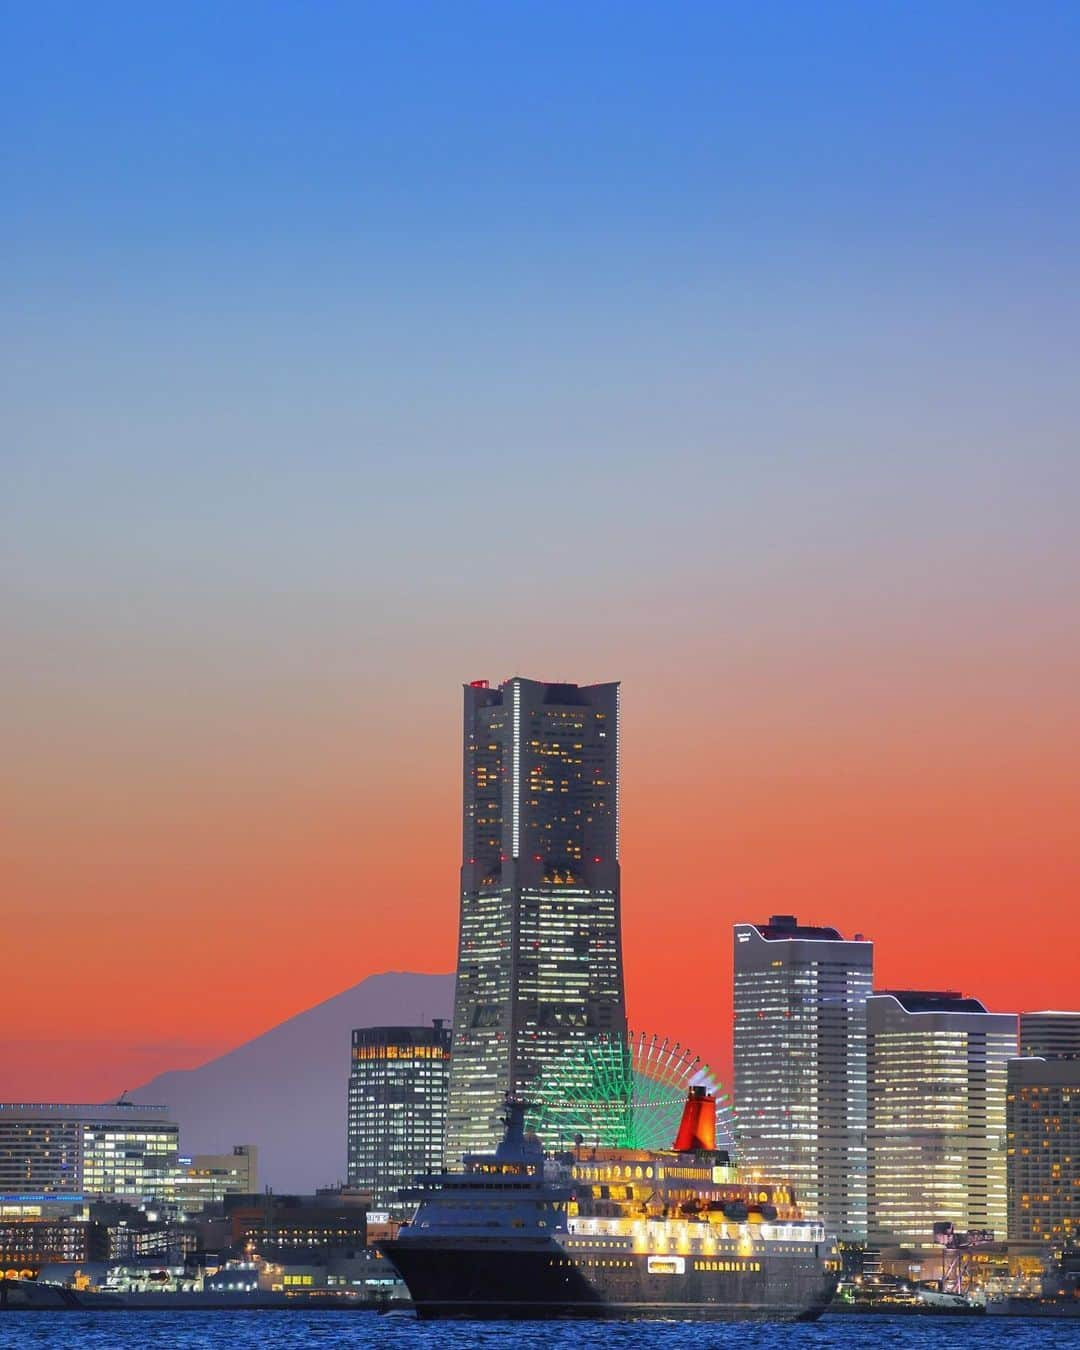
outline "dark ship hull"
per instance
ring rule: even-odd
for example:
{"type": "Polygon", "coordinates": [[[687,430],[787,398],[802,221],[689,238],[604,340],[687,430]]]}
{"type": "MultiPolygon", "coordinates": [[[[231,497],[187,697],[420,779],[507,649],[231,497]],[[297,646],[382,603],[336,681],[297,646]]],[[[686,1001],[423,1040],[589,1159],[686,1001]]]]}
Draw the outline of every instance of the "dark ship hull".
{"type": "Polygon", "coordinates": [[[986,1306],[986,1312],[991,1315],[1021,1317],[1056,1318],[1071,1318],[1080,1320],[1080,1298],[1046,1298],[1013,1296],[1000,1300],[989,1302],[986,1306]]]}
{"type": "Polygon", "coordinates": [[[380,1244],[407,1284],[419,1318],[549,1319],[572,1318],[610,1319],[653,1318],[720,1321],[814,1321],[825,1311],[835,1291],[837,1276],[825,1270],[821,1258],[777,1256],[762,1262],[760,1271],[707,1269],[720,1263],[687,1259],[660,1274],[643,1253],[606,1259],[601,1251],[591,1263],[570,1258],[556,1240],[408,1238],[380,1244]]]}

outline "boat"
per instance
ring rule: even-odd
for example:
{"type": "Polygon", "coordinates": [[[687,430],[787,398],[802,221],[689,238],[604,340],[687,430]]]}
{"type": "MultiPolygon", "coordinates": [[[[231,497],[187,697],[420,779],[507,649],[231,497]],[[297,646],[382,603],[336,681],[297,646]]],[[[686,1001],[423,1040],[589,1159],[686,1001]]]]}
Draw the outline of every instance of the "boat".
{"type": "Polygon", "coordinates": [[[929,1285],[920,1285],[916,1290],[916,1299],[919,1304],[939,1312],[976,1311],[972,1302],[966,1295],[942,1290],[939,1286],[929,1285]]]}
{"type": "Polygon", "coordinates": [[[507,1097],[504,1136],[493,1154],[466,1154],[462,1169],[424,1176],[400,1195],[417,1206],[413,1220],[379,1247],[405,1281],[418,1317],[524,1319],[582,1318],[651,1318],[722,1321],[816,1320],[829,1305],[841,1274],[838,1250],[821,1223],[802,1214],[787,1183],[744,1177],[715,1142],[715,1101],[702,1087],[691,1088],[673,1148],[661,1151],[577,1145],[572,1152],[546,1154],[540,1141],[525,1129],[527,1102],[507,1097]]]}
{"type": "Polygon", "coordinates": [[[1072,1241],[1066,1244],[1049,1264],[1041,1283],[1041,1293],[1033,1296],[1008,1296],[986,1301],[986,1312],[991,1315],[1006,1316],[1073,1318],[1080,1319],[1080,1245],[1072,1241]]]}

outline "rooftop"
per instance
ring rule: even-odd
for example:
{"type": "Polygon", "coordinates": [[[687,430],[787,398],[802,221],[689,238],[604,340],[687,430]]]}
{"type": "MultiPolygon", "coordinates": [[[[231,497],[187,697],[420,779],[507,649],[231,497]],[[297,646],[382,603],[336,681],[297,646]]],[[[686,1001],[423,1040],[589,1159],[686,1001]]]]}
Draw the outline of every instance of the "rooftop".
{"type": "Polygon", "coordinates": [[[984,1013],[988,1011],[980,1000],[971,997],[967,997],[956,991],[947,990],[943,991],[907,990],[884,989],[874,991],[874,996],[886,996],[894,998],[908,1012],[941,1012],[984,1013]]]}
{"type": "MultiPolygon", "coordinates": [[[[805,940],[832,941],[845,941],[842,935],[835,927],[799,924],[796,915],[772,915],[766,924],[751,924],[763,939],[771,941],[800,939],[805,940]]],[[[854,939],[858,941],[864,940],[860,934],[854,939]]]]}

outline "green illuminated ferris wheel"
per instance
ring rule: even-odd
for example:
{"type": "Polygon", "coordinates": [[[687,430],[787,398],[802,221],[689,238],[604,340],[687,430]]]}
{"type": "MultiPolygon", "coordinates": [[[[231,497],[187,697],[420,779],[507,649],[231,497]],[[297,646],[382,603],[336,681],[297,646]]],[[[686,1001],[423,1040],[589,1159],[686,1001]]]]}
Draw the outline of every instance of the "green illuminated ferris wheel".
{"type": "Polygon", "coordinates": [[[579,1136],[584,1144],[623,1148],[664,1149],[672,1147],[689,1087],[703,1086],[717,1101],[717,1147],[731,1149],[733,1134],[730,1101],[709,1066],[687,1046],[651,1034],[629,1032],[624,1036],[607,1036],[587,1039],[535,1082],[530,1092],[530,1123],[547,1148],[570,1147],[579,1136]]]}

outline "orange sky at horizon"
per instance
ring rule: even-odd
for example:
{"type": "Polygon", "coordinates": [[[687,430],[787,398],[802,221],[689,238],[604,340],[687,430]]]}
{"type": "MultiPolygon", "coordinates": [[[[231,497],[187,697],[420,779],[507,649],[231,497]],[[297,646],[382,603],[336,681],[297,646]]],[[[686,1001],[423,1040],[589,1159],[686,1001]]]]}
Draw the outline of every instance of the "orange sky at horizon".
{"type": "MultiPolygon", "coordinates": [[[[965,659],[935,686],[923,669],[901,670],[893,650],[841,678],[833,650],[788,665],[772,656],[677,674],[641,662],[624,683],[623,925],[631,1025],[688,1043],[726,1078],[730,1072],[731,925],[783,912],[874,938],[877,986],[957,987],[999,1010],[1080,1005],[1075,730],[1062,721],[1067,670],[987,671],[973,693],[965,659]],[[1037,676],[1047,696],[1042,702],[1019,696],[1037,676]]],[[[412,702],[420,678],[413,672],[402,691],[423,756],[401,758],[398,723],[373,713],[313,706],[304,733],[270,738],[267,727],[285,710],[271,697],[221,758],[213,738],[193,741],[152,721],[116,741],[78,746],[79,774],[62,776],[75,751],[70,738],[43,745],[20,787],[22,849],[9,856],[8,875],[27,907],[7,917],[20,952],[5,974],[0,1099],[69,1099],[106,1096],[170,1068],[195,1066],[380,970],[452,970],[457,916],[459,717],[456,686],[439,685],[437,703],[412,702]]]]}

